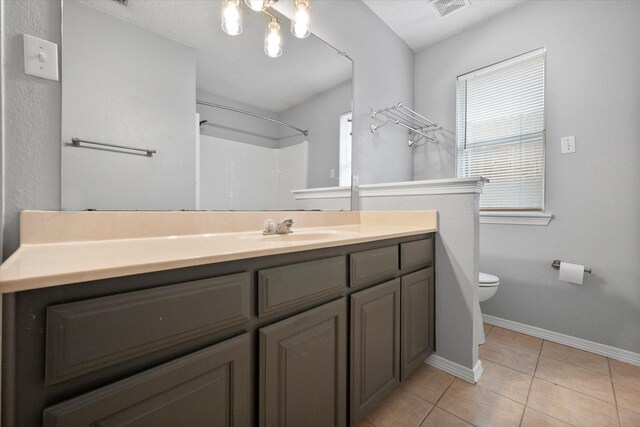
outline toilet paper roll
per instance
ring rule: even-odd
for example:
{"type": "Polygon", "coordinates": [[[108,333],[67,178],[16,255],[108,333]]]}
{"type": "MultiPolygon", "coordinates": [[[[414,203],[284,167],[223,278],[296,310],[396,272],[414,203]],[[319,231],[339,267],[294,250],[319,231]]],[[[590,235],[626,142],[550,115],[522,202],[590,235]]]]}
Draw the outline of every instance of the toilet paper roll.
{"type": "Polygon", "coordinates": [[[561,261],[559,271],[559,280],[566,281],[577,284],[583,284],[584,269],[584,265],[581,265],[564,262],[561,261]]]}

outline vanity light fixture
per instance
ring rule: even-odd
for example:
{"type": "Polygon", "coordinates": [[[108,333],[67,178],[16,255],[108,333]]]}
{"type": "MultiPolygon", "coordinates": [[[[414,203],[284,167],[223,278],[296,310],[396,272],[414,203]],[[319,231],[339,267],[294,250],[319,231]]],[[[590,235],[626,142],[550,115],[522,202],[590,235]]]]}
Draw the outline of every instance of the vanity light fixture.
{"type": "Polygon", "coordinates": [[[283,50],[282,47],[282,40],[281,27],[278,20],[273,16],[267,26],[265,38],[265,52],[269,57],[276,58],[282,55],[283,50]]]}
{"type": "MultiPolygon", "coordinates": [[[[269,56],[275,58],[281,56],[283,51],[283,40],[280,23],[276,17],[265,10],[273,6],[279,0],[244,0],[244,2],[249,9],[269,15],[271,19],[267,26],[265,38],[265,53],[269,56]]],[[[233,36],[238,35],[242,32],[242,25],[243,15],[241,7],[241,0],[224,0],[222,6],[222,29],[228,34],[233,36]]],[[[294,0],[293,18],[291,20],[291,31],[294,36],[298,38],[307,38],[310,34],[310,0],[294,0]]]]}
{"type": "Polygon", "coordinates": [[[266,10],[269,7],[273,6],[278,0],[245,0],[245,4],[251,9],[258,12],[266,10]]]}
{"type": "Polygon", "coordinates": [[[238,35],[242,32],[242,12],[240,6],[240,0],[224,0],[222,10],[222,29],[228,34],[233,36],[238,35]]]}
{"type": "Polygon", "coordinates": [[[293,18],[291,22],[291,31],[294,36],[298,38],[307,38],[310,34],[310,9],[309,0],[295,0],[294,3],[293,18]]]}

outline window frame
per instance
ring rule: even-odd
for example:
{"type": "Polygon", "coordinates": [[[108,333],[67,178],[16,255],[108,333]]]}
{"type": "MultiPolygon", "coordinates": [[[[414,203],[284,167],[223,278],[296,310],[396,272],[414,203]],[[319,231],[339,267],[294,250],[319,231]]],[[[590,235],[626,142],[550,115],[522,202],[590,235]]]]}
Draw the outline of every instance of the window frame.
{"type": "MultiPolygon", "coordinates": [[[[538,214],[550,219],[553,215],[545,215],[546,209],[546,84],[547,61],[546,56],[546,48],[542,47],[488,65],[456,76],[456,129],[455,152],[455,173],[457,178],[467,177],[460,174],[460,161],[459,156],[462,151],[466,150],[467,139],[466,134],[467,128],[466,121],[468,116],[467,111],[467,98],[468,94],[467,83],[471,77],[491,73],[515,65],[523,60],[535,58],[542,55],[542,128],[539,132],[541,141],[541,165],[542,169],[541,182],[541,198],[539,207],[530,208],[514,206],[508,207],[480,207],[481,214],[490,217],[492,213],[505,218],[511,213],[518,217],[525,213],[538,214]],[[459,102],[461,90],[464,90],[464,110],[463,114],[465,122],[464,129],[465,134],[464,138],[460,139],[459,125],[460,115],[460,106],[459,102]]],[[[506,137],[504,142],[489,142],[478,145],[476,149],[481,149],[488,146],[506,146],[515,142],[508,139],[521,138],[519,144],[527,143],[523,133],[517,136],[506,137]]]]}

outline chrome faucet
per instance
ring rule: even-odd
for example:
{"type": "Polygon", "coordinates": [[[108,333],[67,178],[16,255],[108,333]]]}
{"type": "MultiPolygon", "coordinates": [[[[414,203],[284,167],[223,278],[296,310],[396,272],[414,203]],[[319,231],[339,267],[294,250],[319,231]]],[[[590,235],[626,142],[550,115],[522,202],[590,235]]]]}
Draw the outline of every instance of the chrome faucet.
{"type": "Polygon", "coordinates": [[[269,220],[265,221],[265,228],[263,231],[263,235],[282,234],[286,234],[294,232],[291,229],[294,222],[292,219],[286,219],[281,222],[276,224],[273,220],[269,220]]]}

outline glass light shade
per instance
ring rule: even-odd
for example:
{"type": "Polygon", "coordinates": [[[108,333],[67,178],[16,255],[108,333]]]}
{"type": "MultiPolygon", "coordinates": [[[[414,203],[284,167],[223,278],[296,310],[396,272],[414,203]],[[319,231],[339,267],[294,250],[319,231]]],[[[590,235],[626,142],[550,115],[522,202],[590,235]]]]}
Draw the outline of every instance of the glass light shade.
{"type": "Polygon", "coordinates": [[[251,9],[255,11],[264,11],[269,5],[269,1],[267,0],[245,0],[246,5],[251,9]]]}
{"type": "Polygon", "coordinates": [[[243,20],[242,12],[240,8],[240,0],[224,0],[222,7],[222,14],[221,18],[222,24],[222,28],[228,35],[239,35],[242,31],[242,18],[243,20]]]}
{"type": "Polygon", "coordinates": [[[275,58],[281,56],[283,51],[282,46],[282,36],[280,31],[281,29],[280,25],[275,18],[271,18],[273,19],[268,23],[265,38],[265,53],[269,56],[275,58]]]}
{"type": "Polygon", "coordinates": [[[291,21],[291,31],[294,36],[298,38],[307,38],[310,34],[310,9],[309,0],[295,0],[294,3],[293,17],[291,21]]]}

